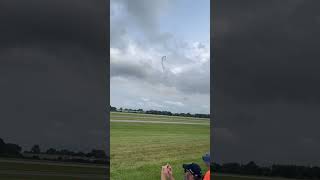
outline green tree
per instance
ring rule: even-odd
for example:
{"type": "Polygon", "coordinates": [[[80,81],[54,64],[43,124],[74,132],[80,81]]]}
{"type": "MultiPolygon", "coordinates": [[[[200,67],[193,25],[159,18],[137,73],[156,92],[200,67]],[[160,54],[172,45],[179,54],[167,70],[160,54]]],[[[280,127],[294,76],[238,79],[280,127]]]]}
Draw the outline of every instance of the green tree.
{"type": "Polygon", "coordinates": [[[35,145],[31,148],[31,152],[36,154],[40,154],[41,150],[40,151],[40,146],[39,145],[35,145]]]}
{"type": "Polygon", "coordinates": [[[49,148],[46,152],[46,154],[56,154],[57,152],[57,150],[53,148],[49,148]]]}

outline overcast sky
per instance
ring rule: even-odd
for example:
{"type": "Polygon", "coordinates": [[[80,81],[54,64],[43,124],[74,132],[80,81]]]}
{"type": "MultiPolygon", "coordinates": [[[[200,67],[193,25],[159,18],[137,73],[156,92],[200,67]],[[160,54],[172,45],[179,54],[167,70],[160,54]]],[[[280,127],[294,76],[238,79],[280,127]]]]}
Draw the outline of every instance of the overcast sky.
{"type": "Polygon", "coordinates": [[[106,52],[104,48],[106,43],[105,35],[106,31],[106,5],[104,1],[94,0],[71,0],[67,1],[61,0],[50,1],[36,0],[31,1],[17,0],[0,0],[0,7],[0,137],[6,142],[16,143],[20,145],[26,150],[35,144],[39,144],[43,151],[50,147],[87,151],[93,148],[106,148],[106,120],[103,116],[106,100],[106,52]]]}
{"type": "Polygon", "coordinates": [[[110,56],[111,60],[110,67],[111,71],[110,88],[111,105],[118,107],[129,108],[141,108],[147,110],[151,109],[160,110],[168,110],[174,112],[209,113],[210,105],[210,60],[210,45],[209,41],[210,35],[210,11],[209,0],[196,1],[190,0],[157,0],[153,1],[147,0],[111,0],[110,56]],[[166,60],[163,62],[164,68],[162,67],[161,60],[162,56],[167,56],[166,60]]]}
{"type": "Polygon", "coordinates": [[[213,124],[213,151],[216,162],[246,162],[253,160],[262,163],[282,163],[312,165],[320,165],[320,120],[320,84],[320,50],[320,1],[314,0],[263,0],[259,1],[249,0],[219,0],[214,6],[214,16],[211,20],[214,25],[214,40],[215,76],[214,113],[216,118],[213,124]]]}

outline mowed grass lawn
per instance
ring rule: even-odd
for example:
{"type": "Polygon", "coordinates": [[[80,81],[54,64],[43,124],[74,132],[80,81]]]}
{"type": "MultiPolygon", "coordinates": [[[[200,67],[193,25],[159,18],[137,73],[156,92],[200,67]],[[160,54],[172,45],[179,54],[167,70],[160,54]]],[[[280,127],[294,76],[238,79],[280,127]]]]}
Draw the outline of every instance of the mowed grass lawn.
{"type": "Polygon", "coordinates": [[[205,123],[209,124],[209,119],[207,118],[196,118],[190,117],[172,116],[159,115],[147,114],[129,113],[123,113],[115,112],[111,112],[110,117],[111,115],[111,120],[130,120],[149,121],[154,121],[175,122],[190,122],[205,123]]]}
{"type": "MultiPolygon", "coordinates": [[[[182,179],[183,174],[182,163],[188,163],[195,162],[202,166],[205,170],[201,157],[204,153],[209,151],[210,145],[210,129],[209,125],[197,125],[175,124],[161,124],[139,123],[115,122],[111,122],[110,132],[111,136],[110,166],[111,179],[118,180],[141,180],[160,179],[161,166],[167,163],[171,164],[173,167],[174,175],[176,179],[182,179]]],[[[156,120],[167,120],[173,117],[163,116],[133,114],[113,113],[111,115],[111,120],[116,119],[120,119],[130,120],[129,118],[136,120],[137,119],[142,119],[141,116],[149,121],[156,120]]],[[[183,121],[197,121],[194,119],[177,117],[176,119],[183,121]]]]}
{"type": "Polygon", "coordinates": [[[62,163],[58,163],[54,165],[44,164],[27,164],[28,160],[23,160],[23,163],[19,162],[0,162],[0,179],[17,180],[27,179],[34,180],[47,179],[49,180],[54,179],[65,180],[88,179],[86,180],[93,179],[105,179],[100,177],[107,174],[108,169],[94,166],[90,167],[76,167],[65,165],[62,163]],[[90,177],[92,174],[94,178],[90,177]],[[82,176],[87,177],[87,178],[80,177],[82,176]],[[97,178],[95,177],[100,176],[97,178]]]}

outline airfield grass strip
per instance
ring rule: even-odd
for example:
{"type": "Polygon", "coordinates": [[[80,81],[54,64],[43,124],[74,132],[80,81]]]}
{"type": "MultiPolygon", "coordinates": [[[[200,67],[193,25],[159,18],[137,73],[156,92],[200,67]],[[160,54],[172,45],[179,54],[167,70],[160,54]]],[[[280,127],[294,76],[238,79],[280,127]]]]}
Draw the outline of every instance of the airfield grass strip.
{"type": "Polygon", "coordinates": [[[175,173],[176,179],[182,179],[182,164],[187,163],[196,162],[202,165],[201,157],[203,153],[209,151],[210,144],[209,143],[210,131],[209,126],[173,124],[154,124],[132,123],[117,123],[111,122],[111,174],[111,179],[137,179],[141,180],[160,179],[160,174],[161,166],[169,162],[173,167],[175,173]]]}
{"type": "Polygon", "coordinates": [[[117,116],[115,117],[111,116],[110,120],[131,120],[148,121],[157,121],[172,122],[172,121],[179,122],[200,122],[209,123],[209,121],[207,120],[196,120],[192,119],[188,120],[183,119],[169,118],[149,118],[133,117],[121,116],[117,117],[117,116]]]}
{"type": "Polygon", "coordinates": [[[112,117],[121,116],[128,116],[133,118],[136,117],[140,117],[144,118],[142,117],[153,118],[164,118],[166,119],[171,118],[187,120],[193,119],[194,120],[209,120],[209,118],[205,118],[191,117],[175,116],[161,115],[151,114],[135,113],[118,112],[110,112],[110,116],[112,117]]]}
{"type": "Polygon", "coordinates": [[[0,169],[3,170],[31,171],[42,172],[52,172],[67,173],[86,174],[101,174],[105,173],[106,169],[100,168],[94,168],[80,167],[62,166],[64,165],[59,166],[55,165],[35,164],[28,164],[28,165],[20,163],[12,162],[0,162],[0,169]]]}

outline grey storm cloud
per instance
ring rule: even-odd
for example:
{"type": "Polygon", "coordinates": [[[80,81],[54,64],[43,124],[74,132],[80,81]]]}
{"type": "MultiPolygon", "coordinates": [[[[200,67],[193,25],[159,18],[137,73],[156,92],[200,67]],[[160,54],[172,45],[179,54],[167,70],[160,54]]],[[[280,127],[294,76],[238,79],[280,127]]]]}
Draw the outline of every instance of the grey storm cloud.
{"type": "Polygon", "coordinates": [[[105,17],[101,18],[97,18],[97,15],[107,14],[100,6],[105,4],[103,2],[93,1],[94,2],[82,1],[64,1],[60,0],[54,1],[46,1],[36,0],[29,2],[18,0],[5,0],[1,2],[1,11],[3,15],[0,17],[1,23],[1,44],[6,47],[13,46],[17,43],[36,43],[41,42],[48,44],[61,43],[62,42],[76,44],[79,46],[89,48],[95,48],[102,47],[105,43],[101,37],[101,33],[104,33],[104,25],[105,17]]]}
{"type": "MultiPolygon", "coordinates": [[[[176,8],[174,2],[165,0],[163,1],[153,1],[139,0],[135,1],[123,0],[111,0],[111,39],[110,44],[111,64],[111,103],[116,106],[147,109],[154,108],[179,112],[208,112],[208,106],[203,105],[208,103],[209,91],[209,61],[208,52],[209,46],[207,42],[202,42],[198,44],[187,41],[187,39],[179,39],[176,32],[172,31],[166,32],[162,26],[164,25],[163,20],[167,19],[166,13],[176,8]],[[139,101],[143,98],[151,99],[148,103],[139,101]],[[162,55],[167,57],[162,68],[162,55]],[[128,92],[122,90],[130,87],[132,91],[128,92]],[[192,104],[192,106],[183,106],[180,104],[192,104]],[[168,103],[169,101],[175,103],[168,103]]],[[[183,24],[178,25],[183,27],[183,24]]]]}
{"type": "MultiPolygon", "coordinates": [[[[218,59],[223,56],[225,60],[216,62],[216,74],[224,73],[224,82],[223,91],[231,96],[247,99],[254,101],[266,101],[280,99],[294,103],[315,103],[319,102],[319,87],[316,82],[320,80],[320,75],[318,70],[320,63],[316,63],[316,58],[319,54],[316,40],[319,35],[315,33],[319,31],[320,25],[316,20],[320,13],[316,9],[312,1],[306,1],[300,4],[289,14],[284,13],[286,18],[282,18],[281,9],[278,3],[271,1],[264,6],[251,4],[247,9],[249,16],[243,20],[236,15],[239,12],[221,13],[227,24],[239,23],[250,19],[250,25],[243,24],[242,30],[237,31],[236,27],[230,26],[236,32],[229,35],[223,36],[223,32],[216,32],[215,35],[217,39],[221,41],[221,45],[217,42],[217,51],[214,56],[218,59]],[[254,7],[260,11],[249,9],[249,7],[254,7]],[[251,16],[250,12],[256,12],[260,12],[251,16]],[[240,74],[237,76],[232,76],[235,74],[240,74]],[[226,52],[231,49],[230,53],[226,52]],[[219,34],[222,34],[220,39],[219,34]],[[265,12],[266,14],[260,13],[265,12]],[[233,82],[238,81],[238,83],[233,82]]],[[[286,8],[297,1],[288,1],[280,6],[286,8]]],[[[245,13],[245,7],[239,14],[245,13]]],[[[236,6],[231,3],[230,8],[236,6]]],[[[222,6],[227,6],[227,2],[222,6]]],[[[215,18],[219,19],[219,15],[215,18]]]]}
{"type": "Polygon", "coordinates": [[[117,20],[119,21],[112,21],[110,25],[110,34],[112,34],[112,36],[110,36],[110,45],[111,43],[113,47],[121,48],[122,49],[127,48],[127,40],[124,38],[127,34],[127,30],[123,27],[125,26],[125,22],[121,20],[117,20]]]}
{"type": "Polygon", "coordinates": [[[254,160],[261,162],[306,164],[315,164],[320,165],[318,161],[320,146],[320,136],[315,127],[319,127],[319,115],[318,111],[320,102],[319,87],[320,78],[319,45],[320,33],[319,13],[320,2],[311,0],[307,1],[241,1],[227,0],[216,2],[215,7],[216,11],[211,19],[215,24],[213,41],[214,53],[214,106],[215,122],[214,128],[224,128],[229,130],[231,134],[236,134],[238,144],[228,142],[232,139],[223,139],[220,131],[214,131],[218,136],[213,135],[215,157],[216,161],[224,162],[229,161],[245,161],[254,160]]]}
{"type": "Polygon", "coordinates": [[[0,40],[0,82],[1,86],[0,95],[0,120],[0,137],[8,142],[17,143],[27,149],[34,144],[39,144],[44,148],[52,147],[86,151],[96,148],[109,149],[105,146],[107,138],[106,125],[104,114],[106,93],[105,58],[106,54],[105,43],[106,5],[104,1],[64,1],[60,0],[54,1],[45,1],[37,0],[31,1],[5,0],[0,2],[0,40]]]}
{"type": "Polygon", "coordinates": [[[129,60],[127,61],[116,61],[111,63],[112,68],[110,70],[111,74],[109,75],[112,77],[120,77],[118,76],[124,77],[140,79],[147,79],[151,73],[149,72],[153,70],[149,68],[152,68],[150,64],[146,63],[135,63],[129,60]]]}
{"type": "MultiPolygon", "coordinates": [[[[179,66],[182,64],[190,63],[191,60],[187,58],[185,54],[189,50],[191,53],[192,49],[188,43],[178,39],[170,32],[160,32],[156,29],[159,29],[159,17],[166,11],[166,7],[170,6],[169,1],[153,1],[139,0],[137,1],[121,0],[119,1],[111,1],[111,5],[114,10],[111,27],[111,47],[117,48],[123,51],[122,53],[126,53],[130,42],[126,37],[129,36],[128,31],[129,23],[133,23],[135,27],[145,35],[143,36],[148,38],[144,41],[143,39],[135,40],[135,44],[146,52],[152,47],[160,52],[165,52],[169,59],[164,63],[175,66],[179,66]],[[117,16],[116,9],[119,11],[122,10],[122,17],[117,16]]],[[[180,74],[175,74],[169,71],[164,73],[152,64],[151,60],[143,59],[137,63],[130,57],[126,57],[126,59],[121,59],[121,62],[115,61],[111,61],[111,77],[121,76],[128,78],[133,78],[155,84],[163,84],[170,87],[175,87],[179,90],[186,93],[194,93],[209,94],[209,68],[208,63],[183,72],[180,74]],[[207,69],[206,73],[198,72],[198,69],[207,69]]],[[[206,48],[206,45],[200,43],[197,47],[198,49],[202,49],[206,48]]],[[[159,68],[161,65],[161,57],[159,57],[159,68]]]]}
{"type": "Polygon", "coordinates": [[[126,9],[129,15],[131,16],[131,20],[134,20],[136,25],[142,30],[144,31],[145,35],[150,36],[154,36],[157,32],[158,34],[158,28],[159,24],[156,24],[160,21],[158,19],[160,15],[164,12],[165,7],[168,6],[168,0],[157,1],[139,0],[134,1],[126,0],[121,0],[116,3],[121,3],[126,9]]]}
{"type": "MultiPolygon", "coordinates": [[[[200,94],[209,94],[210,87],[209,80],[210,82],[209,72],[208,71],[204,73],[199,72],[195,69],[191,69],[183,72],[179,74],[175,74],[170,71],[164,73],[158,69],[154,68],[151,64],[147,63],[135,63],[129,60],[125,60],[127,61],[122,61],[118,62],[116,61],[111,63],[111,77],[123,77],[147,82],[151,84],[163,84],[169,87],[174,87],[178,90],[184,93],[189,94],[199,93],[200,94]]],[[[207,63],[198,68],[206,69],[208,67],[207,63]]]]}
{"type": "Polygon", "coordinates": [[[144,46],[148,47],[149,44],[158,45],[160,44],[161,46],[165,45],[165,48],[170,48],[168,44],[173,39],[173,34],[168,32],[159,32],[160,26],[159,21],[159,17],[165,13],[167,8],[170,7],[171,2],[167,0],[158,1],[138,0],[134,1],[126,0],[111,0],[111,12],[113,12],[111,20],[111,43],[113,47],[125,48],[128,40],[123,37],[129,34],[127,32],[133,29],[128,29],[128,24],[134,24],[131,28],[137,29],[144,34],[145,41],[147,41],[147,44],[140,42],[140,46],[144,46]],[[119,10],[122,14],[121,17],[114,18],[119,10]]]}
{"type": "MultiPolygon", "coordinates": [[[[161,65],[161,56],[157,57],[152,57],[155,59],[139,58],[132,57],[135,55],[128,56],[129,47],[133,40],[135,45],[145,53],[149,52],[151,47],[159,52],[163,52],[168,57],[165,66],[169,65],[175,67],[195,61],[197,59],[189,59],[185,54],[194,50],[192,46],[186,42],[175,38],[174,34],[167,32],[161,32],[157,31],[159,24],[158,24],[160,13],[165,11],[163,7],[168,6],[167,1],[158,1],[154,2],[141,0],[132,2],[123,0],[121,1],[111,1],[111,5],[113,13],[111,17],[111,48],[115,48],[121,51],[122,55],[123,56],[111,62],[111,77],[118,77],[133,78],[137,80],[144,81],[154,84],[163,84],[167,86],[174,87],[183,92],[191,94],[194,93],[209,94],[209,69],[208,62],[205,64],[186,71],[180,74],[175,74],[170,71],[162,72],[159,68],[161,65]],[[131,39],[129,27],[133,27],[127,24],[132,23],[136,26],[137,30],[143,34],[148,39],[131,39]],[[206,70],[206,74],[197,70],[202,68],[206,70]],[[158,57],[158,65],[154,65],[154,62],[157,62],[158,57]]],[[[202,43],[201,42],[196,48],[200,50],[204,50],[209,47],[202,43]]],[[[113,57],[111,52],[112,59],[113,57]]]]}
{"type": "MultiPolygon", "coordinates": [[[[209,94],[210,88],[210,84],[207,82],[210,82],[210,75],[209,68],[207,72],[203,73],[199,72],[194,69],[187,71],[177,75],[175,81],[177,85],[177,87],[180,91],[191,94],[194,93],[205,94],[209,94]]],[[[208,62],[201,66],[199,69],[206,70],[208,66],[209,67],[208,62]]]]}

